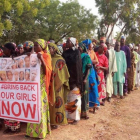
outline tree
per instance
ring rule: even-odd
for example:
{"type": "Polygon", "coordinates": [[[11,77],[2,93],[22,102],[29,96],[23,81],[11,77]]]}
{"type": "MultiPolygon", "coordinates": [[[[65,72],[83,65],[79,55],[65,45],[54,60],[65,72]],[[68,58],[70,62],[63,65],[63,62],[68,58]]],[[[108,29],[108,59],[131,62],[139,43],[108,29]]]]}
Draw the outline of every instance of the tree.
{"type": "Polygon", "coordinates": [[[3,43],[11,41],[12,42],[16,42],[17,44],[28,39],[29,40],[31,36],[31,39],[35,38],[34,37],[33,32],[35,29],[35,16],[37,16],[37,12],[41,9],[48,5],[49,5],[49,0],[36,0],[32,1],[26,0],[3,0],[0,4],[4,8],[0,9],[0,17],[1,15],[0,24],[1,25],[0,32],[0,37],[1,35],[0,41],[3,43]]]}
{"type": "Polygon", "coordinates": [[[135,31],[133,25],[136,25],[138,15],[139,15],[138,9],[137,5],[138,5],[139,0],[132,0],[134,1],[128,0],[95,0],[96,2],[97,7],[99,8],[99,12],[102,16],[102,20],[100,21],[100,25],[105,24],[107,29],[105,35],[109,38],[113,31],[115,26],[117,26],[121,28],[120,36],[122,34],[127,34],[131,33],[135,31]],[[109,33],[108,29],[111,24],[112,28],[110,32],[109,33]]]}
{"type": "Polygon", "coordinates": [[[73,36],[77,38],[77,39],[81,39],[80,41],[86,38],[93,36],[98,23],[97,17],[93,15],[90,11],[86,9],[77,2],[77,0],[71,1],[71,0],[64,3],[63,3],[58,0],[36,0],[32,1],[24,0],[12,0],[14,1],[6,0],[10,2],[11,7],[8,12],[3,12],[1,15],[3,24],[6,25],[1,31],[2,33],[0,39],[1,43],[10,42],[16,42],[16,44],[22,43],[27,40],[31,40],[33,41],[38,38],[42,38],[46,40],[53,39],[57,42],[62,41],[62,39],[69,36],[73,36]],[[15,5],[19,5],[16,8],[15,5]],[[7,22],[8,19],[11,22],[7,22]],[[18,7],[19,11],[17,9],[18,7]]]}
{"type": "Polygon", "coordinates": [[[87,38],[93,34],[97,25],[97,17],[92,14],[91,14],[90,10],[87,10],[76,1],[67,1],[66,3],[62,3],[58,0],[52,0],[49,6],[44,8],[43,10],[39,11],[37,19],[38,23],[38,27],[39,25],[41,29],[40,36],[41,38],[45,38],[46,40],[50,39],[54,39],[57,42],[61,41],[64,38],[69,36],[73,36],[77,38],[78,39],[83,39],[87,38]]]}

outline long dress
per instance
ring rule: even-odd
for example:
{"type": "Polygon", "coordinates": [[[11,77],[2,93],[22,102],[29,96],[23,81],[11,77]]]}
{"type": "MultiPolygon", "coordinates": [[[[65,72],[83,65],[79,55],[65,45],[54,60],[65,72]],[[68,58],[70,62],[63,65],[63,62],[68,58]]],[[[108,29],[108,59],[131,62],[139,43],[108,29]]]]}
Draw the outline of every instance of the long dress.
{"type": "Polygon", "coordinates": [[[56,54],[52,58],[52,63],[53,71],[50,86],[50,93],[49,97],[50,105],[50,120],[51,124],[56,125],[62,125],[67,124],[67,119],[65,109],[65,105],[67,101],[67,96],[70,90],[69,87],[69,74],[65,61],[60,55],[56,54]]]}
{"type": "MultiPolygon", "coordinates": [[[[106,98],[106,86],[105,82],[104,71],[101,69],[97,69],[98,78],[99,82],[98,88],[99,96],[99,101],[102,102],[102,99],[106,98]]],[[[109,68],[108,67],[108,61],[107,57],[103,54],[99,55],[97,51],[96,55],[98,59],[99,63],[95,66],[97,67],[100,66],[109,68]]]]}
{"type": "Polygon", "coordinates": [[[130,71],[127,72],[128,76],[128,91],[131,91],[133,88],[134,84],[134,80],[135,76],[134,77],[135,73],[135,57],[134,52],[131,52],[131,64],[130,71]]]}
{"type": "Polygon", "coordinates": [[[113,93],[113,80],[112,73],[117,72],[117,68],[116,59],[115,51],[113,49],[109,49],[111,50],[108,50],[109,56],[109,70],[107,76],[106,85],[106,89],[109,97],[111,97],[113,93]]]}
{"type": "MultiPolygon", "coordinates": [[[[91,108],[95,106],[100,106],[99,97],[98,91],[98,87],[99,83],[97,74],[94,68],[94,65],[92,64],[92,67],[90,71],[89,80],[89,107],[91,108]]],[[[93,51],[95,50],[88,50],[88,53],[90,57],[92,62],[91,63],[93,63],[93,60],[96,60],[98,63],[98,59],[95,52],[93,51]]]]}
{"type": "MultiPolygon", "coordinates": [[[[121,46],[120,50],[124,51],[126,58],[127,68],[130,68],[131,64],[131,62],[130,49],[127,47],[129,46],[121,46]]],[[[125,81],[123,89],[123,93],[127,93],[128,89],[128,81],[127,83],[128,79],[128,75],[126,70],[125,81]]]]}
{"type": "Polygon", "coordinates": [[[49,134],[51,132],[50,125],[50,117],[49,110],[48,97],[46,91],[46,87],[45,80],[46,78],[44,74],[43,75],[43,70],[41,67],[40,82],[40,91],[41,97],[40,95],[41,105],[41,109],[40,107],[41,113],[41,120],[39,124],[27,123],[27,127],[26,134],[27,135],[30,137],[37,138],[45,138],[47,134],[49,134]]]}
{"type": "Polygon", "coordinates": [[[139,87],[140,85],[140,55],[138,53],[138,62],[136,66],[136,78],[135,81],[136,79],[135,83],[136,81],[136,86],[139,87]]]}
{"type": "Polygon", "coordinates": [[[79,50],[76,49],[76,50],[69,49],[67,50],[62,54],[64,55],[62,55],[65,60],[69,71],[70,77],[69,79],[70,91],[68,95],[66,107],[67,118],[78,121],[79,119],[80,121],[81,109],[81,94],[83,91],[83,81],[82,64],[81,55],[79,51],[79,50]]]}
{"type": "MultiPolygon", "coordinates": [[[[82,102],[81,107],[81,117],[86,117],[87,115],[88,106],[89,100],[89,79],[88,77],[86,84],[84,85],[84,89],[82,95],[81,93],[82,99],[81,97],[82,102]]],[[[88,54],[84,53],[82,53],[81,56],[82,61],[82,65],[83,79],[83,81],[85,77],[88,70],[92,68],[90,56],[88,54]]]]}
{"type": "Polygon", "coordinates": [[[139,54],[135,51],[133,51],[135,56],[135,67],[134,76],[133,89],[135,89],[136,83],[135,78],[136,80],[136,67],[139,60],[138,55],[139,54]]]}
{"type": "Polygon", "coordinates": [[[96,108],[96,106],[100,106],[99,97],[98,90],[98,86],[99,84],[97,72],[95,70],[93,66],[92,65],[91,72],[89,78],[89,107],[91,108],[95,106],[96,108]]]}
{"type": "Polygon", "coordinates": [[[126,73],[127,66],[125,53],[122,51],[118,52],[115,52],[117,65],[117,71],[118,72],[114,73],[113,79],[114,89],[114,93],[116,96],[118,92],[117,91],[118,89],[117,86],[118,88],[117,84],[119,84],[119,93],[122,97],[123,95],[123,85],[125,82],[125,78],[124,73],[126,73]]]}

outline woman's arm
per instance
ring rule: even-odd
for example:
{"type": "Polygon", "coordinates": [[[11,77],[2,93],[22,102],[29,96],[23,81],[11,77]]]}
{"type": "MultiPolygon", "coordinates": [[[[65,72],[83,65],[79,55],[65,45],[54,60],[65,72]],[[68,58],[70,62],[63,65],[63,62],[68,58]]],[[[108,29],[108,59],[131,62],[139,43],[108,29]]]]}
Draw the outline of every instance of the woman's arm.
{"type": "Polygon", "coordinates": [[[46,66],[45,62],[41,53],[38,53],[37,56],[41,61],[41,64],[43,68],[43,73],[46,74],[46,66]]]}
{"type": "Polygon", "coordinates": [[[90,72],[90,69],[87,69],[86,74],[86,75],[83,82],[84,82],[85,85],[87,82],[88,76],[90,72]]]}

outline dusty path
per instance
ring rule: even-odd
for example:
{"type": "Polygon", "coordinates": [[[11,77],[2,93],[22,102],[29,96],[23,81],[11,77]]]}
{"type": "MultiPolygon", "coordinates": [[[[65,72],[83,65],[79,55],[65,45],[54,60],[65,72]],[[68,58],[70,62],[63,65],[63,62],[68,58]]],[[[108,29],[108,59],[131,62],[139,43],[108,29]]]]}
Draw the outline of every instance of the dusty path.
{"type": "MultiPolygon", "coordinates": [[[[51,136],[47,136],[46,140],[140,140],[140,91],[134,91],[134,92],[124,99],[120,100],[121,99],[112,99],[112,103],[106,103],[105,107],[101,107],[99,111],[95,114],[89,114],[90,118],[89,120],[82,120],[76,125],[72,125],[62,126],[57,129],[59,130],[53,130],[51,134],[51,136]]],[[[26,124],[22,124],[22,132],[16,135],[4,135],[2,129],[0,132],[0,140],[27,140],[24,136],[26,129],[26,124]]]]}

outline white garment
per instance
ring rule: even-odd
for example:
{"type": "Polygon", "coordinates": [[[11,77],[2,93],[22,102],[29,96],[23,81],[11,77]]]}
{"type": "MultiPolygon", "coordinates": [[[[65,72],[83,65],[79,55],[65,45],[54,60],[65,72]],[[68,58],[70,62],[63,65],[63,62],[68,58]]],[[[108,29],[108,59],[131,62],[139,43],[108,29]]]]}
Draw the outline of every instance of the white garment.
{"type": "Polygon", "coordinates": [[[77,108],[73,113],[69,113],[67,110],[66,113],[67,118],[78,121],[80,120],[81,110],[81,97],[80,93],[79,88],[75,87],[73,90],[72,89],[68,95],[68,103],[71,102],[75,101],[77,99],[78,100],[76,104],[74,104],[78,107],[77,108]]]}
{"type": "Polygon", "coordinates": [[[140,86],[140,55],[138,53],[138,58],[139,60],[136,66],[136,85],[139,86],[140,86]],[[138,72],[139,70],[139,74],[138,72]]]}
{"type": "Polygon", "coordinates": [[[107,92],[109,97],[111,97],[113,93],[113,79],[112,74],[113,72],[117,72],[117,68],[116,59],[115,51],[113,49],[109,49],[111,50],[108,50],[109,56],[109,72],[107,76],[106,87],[107,92]]]}

